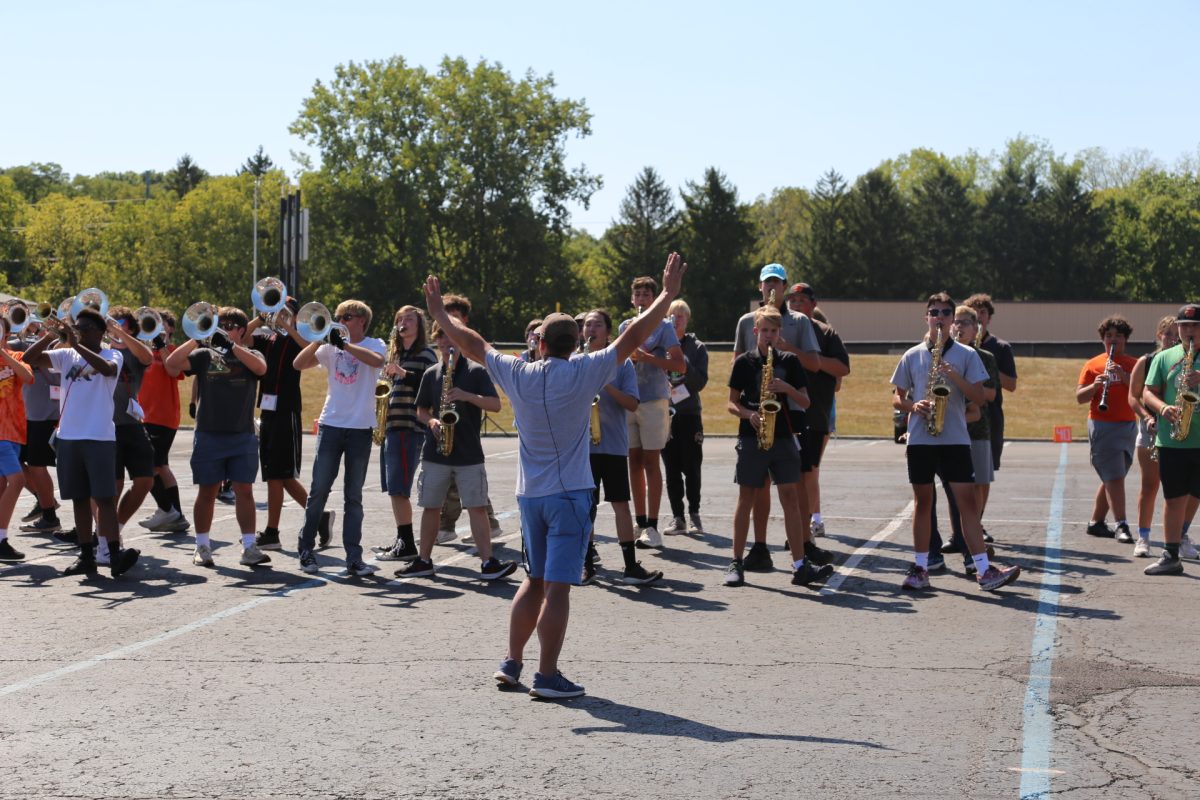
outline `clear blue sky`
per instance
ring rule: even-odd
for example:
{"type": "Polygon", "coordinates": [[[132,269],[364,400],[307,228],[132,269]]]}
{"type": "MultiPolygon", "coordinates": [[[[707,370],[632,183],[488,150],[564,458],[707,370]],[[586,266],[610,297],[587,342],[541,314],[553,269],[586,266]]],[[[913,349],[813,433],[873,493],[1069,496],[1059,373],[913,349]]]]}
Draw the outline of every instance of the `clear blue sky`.
{"type": "Polygon", "coordinates": [[[336,64],[403,55],[409,63],[433,68],[444,54],[500,62],[514,75],[554,73],[560,96],[585,100],[594,117],[592,137],[568,143],[572,161],[602,175],[606,186],[572,221],[597,233],[612,220],[626,187],[643,166],[652,165],[676,188],[714,165],[726,173],[746,201],[780,186],[810,186],[832,166],[851,179],[886,159],[922,146],[952,155],[999,150],[1017,133],[1042,139],[1064,156],[1094,145],[1111,151],[1145,148],[1168,165],[1200,146],[1195,59],[1200,3],[1037,2],[815,3],[802,2],[580,3],[242,2],[160,2],[10,3],[3,13],[0,166],[52,160],[71,173],[170,168],[184,151],[212,173],[231,173],[260,144],[281,167],[296,169],[288,151],[308,149],[286,131],[316,79],[329,79],[336,64]]]}

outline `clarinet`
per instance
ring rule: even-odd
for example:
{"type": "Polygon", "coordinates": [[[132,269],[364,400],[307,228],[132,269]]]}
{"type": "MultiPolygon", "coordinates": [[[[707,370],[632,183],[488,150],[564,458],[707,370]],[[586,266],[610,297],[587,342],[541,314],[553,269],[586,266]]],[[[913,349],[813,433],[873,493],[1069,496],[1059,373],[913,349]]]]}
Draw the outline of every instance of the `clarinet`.
{"type": "Polygon", "coordinates": [[[1105,368],[1105,374],[1109,376],[1105,382],[1103,387],[1098,405],[1098,410],[1102,412],[1107,411],[1109,407],[1108,401],[1109,389],[1111,382],[1111,375],[1109,374],[1113,366],[1113,356],[1116,345],[1110,345],[1108,352],[1108,356],[1105,368]]]}

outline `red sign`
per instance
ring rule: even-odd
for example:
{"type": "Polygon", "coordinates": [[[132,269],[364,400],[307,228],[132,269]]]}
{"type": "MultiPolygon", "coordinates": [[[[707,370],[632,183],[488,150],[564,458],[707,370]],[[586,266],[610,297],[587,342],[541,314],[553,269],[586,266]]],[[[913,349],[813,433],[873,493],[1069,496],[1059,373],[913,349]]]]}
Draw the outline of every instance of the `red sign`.
{"type": "Polygon", "coordinates": [[[1072,442],[1072,426],[1055,426],[1053,429],[1053,441],[1057,443],[1068,443],[1072,442]]]}

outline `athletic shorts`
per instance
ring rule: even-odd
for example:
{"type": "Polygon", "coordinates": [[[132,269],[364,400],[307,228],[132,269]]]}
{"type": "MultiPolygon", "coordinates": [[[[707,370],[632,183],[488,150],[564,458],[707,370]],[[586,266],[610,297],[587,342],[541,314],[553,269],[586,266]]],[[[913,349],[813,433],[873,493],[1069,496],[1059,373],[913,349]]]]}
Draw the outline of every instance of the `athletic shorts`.
{"type": "Polygon", "coordinates": [[[740,437],[736,445],[737,459],[735,469],[735,483],[740,486],[755,488],[765,487],[768,474],[776,485],[799,482],[803,477],[802,458],[794,436],[779,436],[768,451],[760,450],[756,438],[740,437]]]}
{"type": "Polygon", "coordinates": [[[566,584],[580,584],[584,560],[592,528],[590,516],[593,491],[579,490],[533,498],[517,497],[521,520],[526,567],[531,578],[566,584]]]}
{"type": "Polygon", "coordinates": [[[1088,433],[1090,449],[1090,459],[1093,467],[1102,481],[1124,480],[1133,462],[1137,431],[1135,421],[1119,422],[1108,422],[1088,419],[1088,433]]]}
{"type": "Polygon", "coordinates": [[[4,440],[0,440],[0,476],[7,476],[22,473],[22,468],[20,456],[22,446],[16,442],[4,440]]]}
{"type": "Polygon", "coordinates": [[[177,433],[176,429],[160,425],[147,423],[144,427],[154,449],[154,467],[162,467],[168,465],[169,461],[170,451],[177,433]]]}
{"type": "Polygon", "coordinates": [[[253,433],[217,433],[195,431],[190,462],[194,485],[211,486],[226,480],[251,484],[256,481],[258,472],[258,440],[253,433]]]}
{"type": "Polygon", "coordinates": [[[933,485],[935,475],[950,483],[974,483],[972,448],[968,443],[961,445],[907,445],[906,452],[909,482],[914,485],[933,485]]]}
{"type": "Polygon", "coordinates": [[[974,476],[974,483],[979,484],[989,484],[994,481],[994,471],[991,453],[991,444],[990,440],[971,440],[971,448],[974,476]]]}
{"type": "Polygon", "coordinates": [[[154,452],[153,445],[142,424],[116,425],[116,443],[115,464],[116,474],[123,478],[126,472],[131,479],[154,477],[154,452]]]}
{"type": "Polygon", "coordinates": [[[116,496],[116,443],[112,441],[82,440],[66,440],[59,438],[56,443],[57,451],[57,476],[60,496],[65,500],[111,498],[116,496]]]}
{"type": "Polygon", "coordinates": [[[670,431],[669,399],[641,401],[636,411],[626,411],[629,442],[630,449],[640,448],[646,450],[659,451],[664,448],[669,437],[670,431]]]}
{"type": "Polygon", "coordinates": [[[49,445],[50,437],[57,427],[57,420],[48,420],[40,421],[26,420],[26,444],[21,446],[21,462],[27,466],[36,467],[45,467],[54,466],[56,462],[56,453],[49,445]]]}
{"type": "Polygon", "coordinates": [[[422,508],[441,508],[445,502],[452,480],[456,482],[459,492],[461,506],[466,509],[477,508],[484,508],[488,506],[488,486],[485,468],[482,463],[464,466],[456,466],[434,463],[424,459],[418,481],[418,506],[422,508]]]}
{"type": "Polygon", "coordinates": [[[421,460],[421,453],[427,435],[424,431],[415,429],[388,430],[380,453],[381,490],[391,496],[409,498],[416,473],[421,460]]]}
{"type": "Polygon", "coordinates": [[[590,454],[591,471],[595,484],[595,504],[599,504],[601,486],[604,490],[604,501],[612,503],[631,501],[631,495],[628,460],[626,456],[610,454],[590,454]]]}
{"type": "Polygon", "coordinates": [[[1200,448],[1160,447],[1158,451],[1161,483],[1164,498],[1168,500],[1188,495],[1200,498],[1200,448]]]}
{"type": "Polygon", "coordinates": [[[801,450],[802,458],[809,467],[806,472],[819,467],[822,459],[825,439],[828,435],[828,431],[806,428],[801,450]]]}
{"type": "Polygon", "coordinates": [[[1145,418],[1139,417],[1137,422],[1138,428],[1138,432],[1135,446],[1139,449],[1150,449],[1156,446],[1156,434],[1150,432],[1148,428],[1148,424],[1145,418]]]}
{"type": "Polygon", "coordinates": [[[282,480],[298,478],[301,470],[301,435],[299,411],[284,412],[262,411],[259,430],[259,458],[263,480],[282,480]]]}

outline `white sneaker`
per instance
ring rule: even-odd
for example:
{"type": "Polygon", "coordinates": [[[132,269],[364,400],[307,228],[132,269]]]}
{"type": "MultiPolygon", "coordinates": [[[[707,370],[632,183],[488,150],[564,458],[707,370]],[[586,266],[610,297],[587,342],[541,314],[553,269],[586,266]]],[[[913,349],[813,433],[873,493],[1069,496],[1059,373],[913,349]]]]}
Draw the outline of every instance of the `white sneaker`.
{"type": "Polygon", "coordinates": [[[821,522],[813,522],[811,525],[811,532],[813,537],[816,538],[826,537],[826,530],[823,521],[821,522]]]}
{"type": "Polygon", "coordinates": [[[241,564],[247,566],[256,566],[270,562],[270,557],[264,553],[257,545],[252,545],[248,548],[245,548],[240,559],[241,564]]]}
{"type": "Polygon", "coordinates": [[[1144,539],[1139,537],[1135,543],[1133,552],[1135,557],[1150,557],[1150,544],[1148,539],[1144,539]]]}
{"type": "Polygon", "coordinates": [[[672,535],[686,534],[688,530],[687,524],[682,516],[677,516],[673,518],[671,526],[667,528],[661,533],[672,535]]]}
{"type": "Polygon", "coordinates": [[[214,564],[211,547],[210,545],[200,545],[196,545],[193,557],[193,564],[197,566],[212,567],[214,564]]]}
{"type": "Polygon", "coordinates": [[[345,569],[341,574],[344,576],[352,576],[364,577],[377,572],[379,568],[373,565],[359,561],[351,564],[347,564],[345,569]]]}
{"type": "Polygon", "coordinates": [[[691,528],[691,533],[699,535],[703,535],[705,533],[700,515],[697,513],[695,514],[690,514],[689,516],[691,528]]]}
{"type": "Polygon", "coordinates": [[[179,532],[188,529],[189,525],[187,519],[183,516],[182,512],[176,509],[171,509],[163,519],[149,528],[154,532],[179,532]]]}
{"type": "Polygon", "coordinates": [[[1181,558],[1193,560],[1200,558],[1200,553],[1190,540],[1188,534],[1183,534],[1181,538],[1179,553],[1181,558]]]}
{"type": "Polygon", "coordinates": [[[458,538],[456,533],[452,530],[443,529],[438,531],[436,539],[436,544],[446,544],[458,538]]]}
{"type": "Polygon", "coordinates": [[[661,533],[654,527],[646,527],[636,541],[636,546],[643,548],[663,548],[663,542],[661,533]]]}
{"type": "Polygon", "coordinates": [[[178,513],[173,509],[168,510],[156,509],[154,513],[137,524],[152,531],[157,526],[171,519],[178,513]]]}

